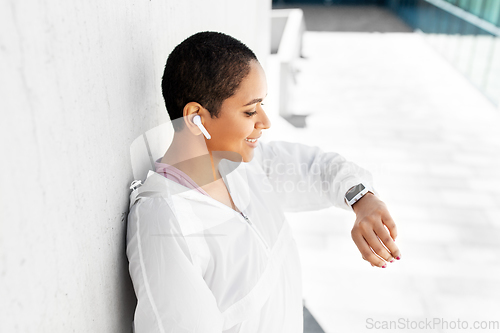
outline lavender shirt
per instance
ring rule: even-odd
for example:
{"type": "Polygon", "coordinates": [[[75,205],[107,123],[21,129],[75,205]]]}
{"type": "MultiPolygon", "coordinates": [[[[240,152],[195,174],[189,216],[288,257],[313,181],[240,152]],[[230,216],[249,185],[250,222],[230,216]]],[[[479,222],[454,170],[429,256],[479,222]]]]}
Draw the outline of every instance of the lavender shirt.
{"type": "Polygon", "coordinates": [[[170,165],[165,163],[161,163],[161,157],[155,161],[156,172],[161,175],[188,188],[193,189],[204,195],[211,196],[195,183],[190,177],[180,170],[170,165]]]}

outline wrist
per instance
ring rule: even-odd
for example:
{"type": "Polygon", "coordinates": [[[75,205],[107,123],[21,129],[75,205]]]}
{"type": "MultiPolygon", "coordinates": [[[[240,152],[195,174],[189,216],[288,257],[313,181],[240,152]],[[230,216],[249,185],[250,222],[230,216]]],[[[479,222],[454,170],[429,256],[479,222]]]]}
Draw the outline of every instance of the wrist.
{"type": "Polygon", "coordinates": [[[362,207],[362,203],[360,206],[360,202],[365,202],[367,197],[370,197],[375,195],[371,192],[367,192],[364,196],[354,203],[351,207],[355,213],[356,215],[358,212],[361,205],[362,207]]]}

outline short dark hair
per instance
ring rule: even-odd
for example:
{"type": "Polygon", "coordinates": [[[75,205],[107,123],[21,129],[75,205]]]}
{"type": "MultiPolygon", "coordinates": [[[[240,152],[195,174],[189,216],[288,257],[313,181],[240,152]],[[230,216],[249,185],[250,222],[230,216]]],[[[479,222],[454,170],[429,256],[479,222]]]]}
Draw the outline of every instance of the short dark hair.
{"type": "MultiPolygon", "coordinates": [[[[185,105],[190,102],[197,102],[209,111],[212,118],[219,116],[220,108],[224,100],[230,97],[235,93],[241,82],[250,73],[250,62],[257,59],[254,53],[244,44],[231,36],[217,32],[199,32],[189,37],[175,47],[168,57],[165,67],[162,82],[162,91],[166,107],[171,120],[182,117],[185,105]]],[[[184,122],[173,122],[175,131],[181,131],[184,127],[184,122]]]]}

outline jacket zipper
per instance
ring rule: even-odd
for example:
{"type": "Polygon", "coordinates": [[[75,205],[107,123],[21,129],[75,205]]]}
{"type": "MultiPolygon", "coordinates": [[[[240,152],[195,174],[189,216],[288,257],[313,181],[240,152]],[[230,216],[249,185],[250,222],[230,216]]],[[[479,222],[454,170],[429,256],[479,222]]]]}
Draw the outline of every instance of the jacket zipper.
{"type": "Polygon", "coordinates": [[[248,216],[247,216],[242,212],[240,212],[242,216],[249,225],[254,232],[258,237],[262,243],[265,248],[268,253],[269,251],[269,247],[259,232],[250,220],[248,216]]]}

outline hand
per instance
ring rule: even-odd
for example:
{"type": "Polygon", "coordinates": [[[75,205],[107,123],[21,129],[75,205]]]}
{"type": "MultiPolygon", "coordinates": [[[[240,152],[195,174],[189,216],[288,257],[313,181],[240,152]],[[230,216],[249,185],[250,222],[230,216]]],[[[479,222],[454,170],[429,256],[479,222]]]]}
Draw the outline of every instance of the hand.
{"type": "Polygon", "coordinates": [[[353,205],[352,207],[357,216],[352,230],[351,235],[355,243],[362,255],[362,258],[370,262],[372,266],[386,268],[387,262],[391,262],[395,259],[399,260],[401,255],[399,250],[394,241],[397,236],[397,229],[395,223],[389,213],[385,204],[373,194],[369,192],[353,205]]]}

